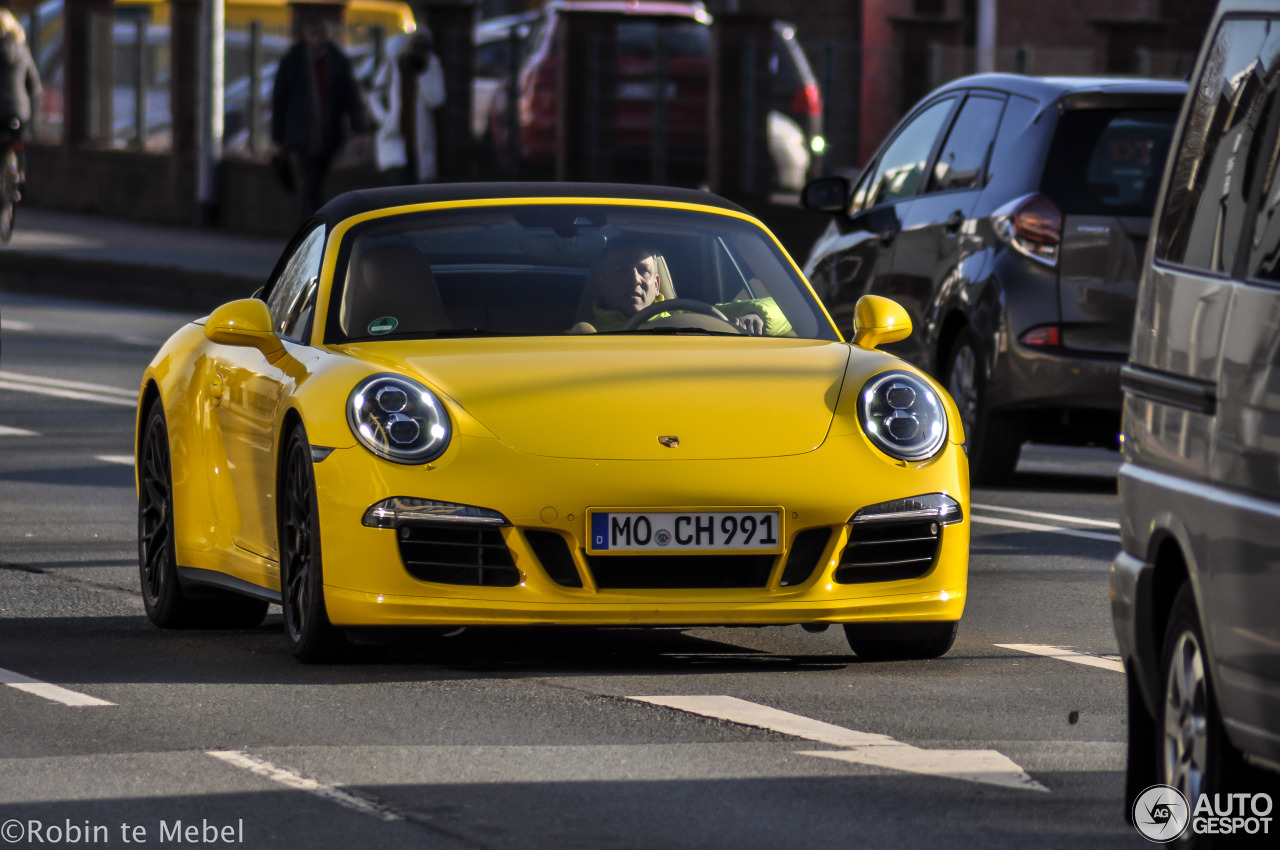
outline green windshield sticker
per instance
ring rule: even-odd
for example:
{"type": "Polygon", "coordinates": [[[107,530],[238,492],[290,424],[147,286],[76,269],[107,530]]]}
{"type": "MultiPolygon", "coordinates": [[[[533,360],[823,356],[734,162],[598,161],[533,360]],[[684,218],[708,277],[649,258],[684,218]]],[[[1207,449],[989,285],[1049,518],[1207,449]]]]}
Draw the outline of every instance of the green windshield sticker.
{"type": "Polygon", "coordinates": [[[398,325],[398,320],[393,317],[388,316],[375,319],[368,325],[368,333],[372,335],[382,335],[387,334],[395,330],[398,325]]]}

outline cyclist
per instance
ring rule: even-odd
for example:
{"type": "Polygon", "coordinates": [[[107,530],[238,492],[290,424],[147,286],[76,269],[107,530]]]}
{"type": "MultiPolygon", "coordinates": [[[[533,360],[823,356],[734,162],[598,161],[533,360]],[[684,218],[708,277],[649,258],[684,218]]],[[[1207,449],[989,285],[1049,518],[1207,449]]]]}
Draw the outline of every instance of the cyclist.
{"type": "MultiPolygon", "coordinates": [[[[6,148],[16,142],[19,149],[26,129],[39,103],[41,88],[38,72],[27,44],[24,30],[10,10],[0,7],[0,136],[6,139],[6,148]]],[[[19,187],[24,177],[23,169],[19,166],[19,187]]]]}

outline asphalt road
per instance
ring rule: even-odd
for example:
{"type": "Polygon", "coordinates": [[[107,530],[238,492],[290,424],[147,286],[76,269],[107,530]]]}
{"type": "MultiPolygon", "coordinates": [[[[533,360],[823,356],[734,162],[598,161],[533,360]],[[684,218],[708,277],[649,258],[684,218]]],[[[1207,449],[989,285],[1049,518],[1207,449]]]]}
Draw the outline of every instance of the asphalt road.
{"type": "Polygon", "coordinates": [[[857,661],[836,629],[814,635],[794,626],[756,629],[493,629],[368,651],[350,664],[302,667],[288,655],[277,609],[259,629],[236,631],[160,631],[146,621],[138,591],[132,462],[133,396],[145,364],[163,339],[190,316],[0,294],[0,682],[0,806],[0,839],[13,846],[164,846],[196,843],[255,848],[826,848],[1135,848],[1147,845],[1124,819],[1124,692],[1110,620],[1107,571],[1116,549],[1115,454],[1028,446],[1015,487],[974,491],[970,598],[956,646],[944,659],[926,662],[870,663],[857,661]]]}

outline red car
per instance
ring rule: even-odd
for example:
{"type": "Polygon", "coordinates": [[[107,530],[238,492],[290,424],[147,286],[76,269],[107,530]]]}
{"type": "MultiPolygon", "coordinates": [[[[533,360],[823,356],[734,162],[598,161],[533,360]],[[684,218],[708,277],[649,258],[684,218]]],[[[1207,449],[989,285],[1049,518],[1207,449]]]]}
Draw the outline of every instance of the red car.
{"type": "MultiPolygon", "coordinates": [[[[616,111],[611,125],[613,138],[603,140],[620,162],[646,163],[651,156],[657,92],[655,80],[659,44],[666,59],[665,101],[667,114],[668,162],[674,170],[705,172],[708,147],[708,104],[710,92],[710,17],[700,4],[638,0],[554,0],[548,3],[530,31],[519,76],[519,122],[521,165],[526,170],[545,173],[554,168],[556,155],[560,43],[566,31],[564,13],[590,13],[620,17],[617,28],[617,64],[615,74],[616,111]]],[[[490,112],[491,128],[499,163],[509,164],[506,99],[499,93],[490,112]]]]}

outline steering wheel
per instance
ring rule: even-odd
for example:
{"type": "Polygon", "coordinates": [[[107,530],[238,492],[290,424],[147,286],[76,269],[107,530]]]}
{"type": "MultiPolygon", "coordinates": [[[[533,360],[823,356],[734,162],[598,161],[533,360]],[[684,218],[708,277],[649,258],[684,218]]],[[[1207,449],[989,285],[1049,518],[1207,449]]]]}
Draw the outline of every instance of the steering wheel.
{"type": "Polygon", "coordinates": [[[692,298],[675,298],[655,302],[637,312],[625,324],[621,330],[628,331],[635,330],[655,315],[665,312],[679,311],[703,314],[719,319],[737,331],[725,314],[712,304],[692,298]]]}

